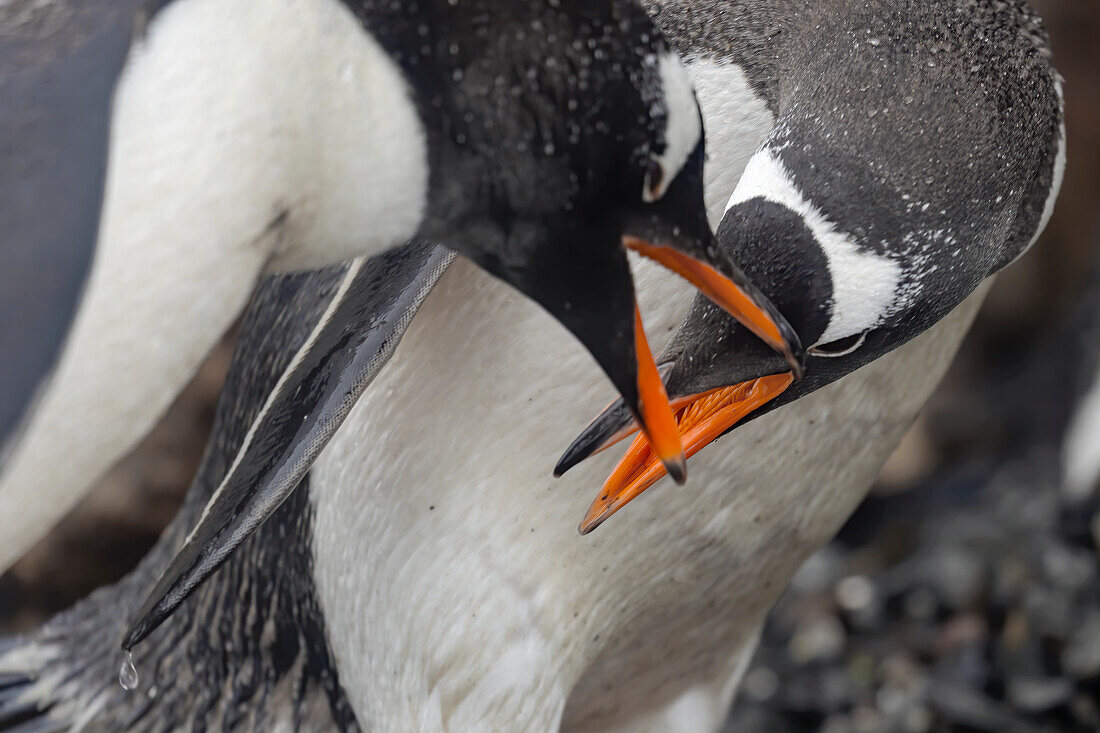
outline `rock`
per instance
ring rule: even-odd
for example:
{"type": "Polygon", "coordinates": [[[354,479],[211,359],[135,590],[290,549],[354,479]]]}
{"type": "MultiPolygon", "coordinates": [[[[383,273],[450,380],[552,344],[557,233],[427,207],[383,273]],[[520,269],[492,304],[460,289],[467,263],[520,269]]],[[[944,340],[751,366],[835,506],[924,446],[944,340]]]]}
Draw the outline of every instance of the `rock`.
{"type": "Polygon", "coordinates": [[[1010,679],[1008,687],[1008,699],[1017,708],[1029,713],[1035,713],[1044,712],[1069,702],[1074,692],[1074,687],[1071,681],[1065,678],[1020,677],[1010,679]]]}
{"type": "Polygon", "coordinates": [[[798,570],[792,579],[790,585],[791,592],[802,595],[825,592],[836,584],[844,577],[846,569],[846,560],[834,545],[827,545],[809,557],[798,570]]]}
{"type": "Polygon", "coordinates": [[[949,619],[942,627],[933,645],[934,651],[938,656],[947,656],[961,648],[983,642],[987,636],[987,626],[984,617],[971,613],[969,614],[960,614],[949,619]]]}
{"type": "Polygon", "coordinates": [[[876,602],[877,593],[874,584],[864,575],[853,575],[845,578],[836,585],[834,595],[839,606],[844,610],[850,612],[858,612],[866,609],[876,602]]]}
{"type": "Polygon", "coordinates": [[[990,678],[992,672],[990,663],[985,654],[984,644],[972,644],[961,649],[954,654],[937,662],[934,669],[934,675],[939,682],[962,687],[982,688],[986,685],[990,678]]]}
{"type": "Polygon", "coordinates": [[[758,667],[753,669],[746,675],[743,686],[743,692],[750,699],[760,702],[765,702],[773,698],[779,690],[780,682],[779,678],[773,670],[767,667],[758,667]]]}
{"type": "Polygon", "coordinates": [[[962,686],[937,683],[931,687],[929,698],[932,707],[955,724],[960,724],[976,730],[992,733],[1040,733],[1041,729],[1015,713],[1005,706],[974,690],[962,686]]]}
{"type": "Polygon", "coordinates": [[[1100,730],[1100,707],[1096,701],[1087,695],[1078,695],[1074,699],[1071,705],[1071,711],[1078,722],[1084,727],[1090,730],[1100,730]]]}
{"type": "Polygon", "coordinates": [[[1083,622],[1073,632],[1062,653],[1061,662],[1065,672],[1079,679],[1085,679],[1100,676],[1100,610],[1092,610],[1083,622]]]}
{"type": "Polygon", "coordinates": [[[904,601],[904,611],[910,618],[926,621],[934,617],[938,609],[938,601],[935,593],[926,588],[917,588],[906,594],[904,601]]]}
{"type": "Polygon", "coordinates": [[[1043,553],[1042,557],[1044,569],[1048,576],[1055,582],[1064,587],[1075,590],[1096,582],[1097,564],[1095,554],[1079,548],[1074,548],[1059,542],[1052,542],[1043,553]]]}
{"type": "Polygon", "coordinates": [[[1037,584],[1027,592],[1024,603],[1032,633],[1065,640],[1073,629],[1074,611],[1074,603],[1073,594],[1060,587],[1046,587],[1037,584]]]}
{"type": "Polygon", "coordinates": [[[983,588],[985,566],[982,558],[975,553],[960,547],[944,547],[939,549],[928,559],[926,571],[933,588],[946,605],[954,609],[962,609],[974,601],[980,594],[983,588]]]}
{"type": "Polygon", "coordinates": [[[843,652],[846,634],[842,624],[835,616],[828,615],[807,620],[799,624],[788,646],[789,655],[792,661],[799,665],[835,659],[843,652]]]}
{"type": "Polygon", "coordinates": [[[906,733],[927,733],[932,730],[935,723],[935,719],[932,712],[929,708],[922,705],[918,705],[911,708],[907,711],[903,721],[903,727],[906,733]]]}

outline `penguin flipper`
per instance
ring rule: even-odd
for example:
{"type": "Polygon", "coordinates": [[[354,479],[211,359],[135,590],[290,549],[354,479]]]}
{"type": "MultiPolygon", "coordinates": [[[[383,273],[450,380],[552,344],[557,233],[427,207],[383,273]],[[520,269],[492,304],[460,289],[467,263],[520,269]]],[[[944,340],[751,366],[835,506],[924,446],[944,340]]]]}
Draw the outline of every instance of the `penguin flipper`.
{"type": "Polygon", "coordinates": [[[225,476],[207,504],[196,525],[136,615],[124,642],[124,648],[131,648],[154,629],[291,495],[358,399],[390,357],[418,309],[454,257],[452,251],[426,243],[414,243],[373,258],[354,260],[347,268],[328,305],[310,335],[286,369],[250,427],[225,476]]]}
{"type": "Polygon", "coordinates": [[[7,454],[33,398],[52,371],[72,321],[93,258],[104,187],[113,90],[124,65],[138,21],[152,11],[147,0],[57,0],[47,3],[14,2],[0,6],[0,355],[0,446],[7,454]]]}

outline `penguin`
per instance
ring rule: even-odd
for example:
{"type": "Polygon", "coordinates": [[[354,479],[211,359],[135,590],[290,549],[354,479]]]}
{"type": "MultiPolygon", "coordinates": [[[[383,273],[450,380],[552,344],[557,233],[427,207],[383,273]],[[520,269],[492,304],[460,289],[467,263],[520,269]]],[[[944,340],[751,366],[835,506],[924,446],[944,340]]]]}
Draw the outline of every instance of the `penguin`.
{"type": "MultiPolygon", "coordinates": [[[[139,679],[128,694],[113,682],[119,647],[140,617],[127,614],[185,544],[251,432],[275,423],[261,411],[337,291],[338,272],[308,286],[323,302],[293,327],[278,331],[269,324],[296,320],[282,299],[263,297],[245,325],[207,458],[180,517],[136,573],[0,653],[0,714],[30,729],[83,725],[135,731],[203,724],[229,729],[351,730],[720,731],[768,610],[798,567],[847,517],[944,373],[996,270],[1023,252],[1044,225],[1065,162],[1060,86],[1040,21],[1024,2],[936,1],[922,4],[848,3],[827,8],[781,2],[653,3],[648,6],[696,79],[708,143],[728,124],[751,149],[711,150],[706,180],[729,186],[707,200],[734,201],[718,230],[719,245],[753,255],[739,264],[760,282],[809,349],[803,381],[794,381],[790,366],[652,264],[636,268],[637,295],[658,351],[672,399],[773,376],[789,381],[727,437],[694,456],[688,485],[646,493],[597,532],[578,538],[575,521],[613,460],[607,451],[552,479],[557,442],[611,395],[578,348],[537,307],[460,258],[451,263],[401,332],[401,341],[347,413],[283,504],[249,532],[216,572],[132,649],[139,679]],[[941,209],[959,231],[959,273],[946,277],[891,248],[863,247],[870,220],[916,233],[941,209]],[[868,292],[853,295],[835,283],[855,272],[868,292]],[[551,366],[535,357],[535,346],[563,356],[551,366]],[[877,88],[899,108],[869,106],[877,88]],[[896,208],[890,198],[917,194],[913,207],[896,208]]],[[[563,469],[630,426],[625,418],[585,435],[563,469]]],[[[941,263],[956,256],[932,246],[914,248],[941,263]]],[[[268,286],[287,288],[304,276],[281,276],[268,286]]]]}
{"type": "Polygon", "coordinates": [[[375,0],[125,0],[113,3],[21,0],[0,9],[0,138],[5,139],[0,221],[5,223],[0,339],[6,358],[2,367],[0,512],[21,511],[27,520],[0,541],[0,567],[6,567],[28,547],[39,528],[54,523],[108,467],[143,436],[244,307],[261,272],[301,269],[383,252],[410,241],[431,241],[461,253],[539,302],[581,339],[651,430],[674,475],[682,475],[682,454],[661,384],[639,328],[624,242],[660,258],[744,318],[797,365],[799,350],[782,318],[716,251],[702,208],[703,141],[699,111],[681,62],[634,0],[392,3],[375,0]]]}
{"type": "MultiPolygon", "coordinates": [[[[341,689],[313,585],[310,540],[312,523],[307,484],[234,555],[225,571],[217,574],[136,654],[136,689],[129,693],[120,686],[119,613],[151,584],[200,511],[268,396],[329,306],[345,272],[346,264],[318,271],[268,275],[261,282],[241,326],[237,346],[216,411],[210,449],[205,455],[183,506],[158,543],[131,574],[114,587],[102,589],[26,638],[0,639],[0,731],[19,733],[78,730],[125,731],[169,731],[193,727],[238,731],[361,731],[341,689]]],[[[391,264],[396,252],[384,256],[391,264]]]]}
{"type": "MultiPolygon", "coordinates": [[[[762,148],[753,155],[727,205],[718,234],[720,248],[746,265],[746,272],[786,315],[807,348],[810,366],[801,382],[745,338],[743,332],[698,299],[661,360],[688,454],[694,454],[745,420],[789,404],[862,368],[935,326],[1030,248],[1049,221],[1065,170],[1065,141],[1061,80],[1053,69],[1034,14],[1022,3],[986,7],[979,2],[970,10],[991,22],[1001,35],[1016,30],[1016,38],[987,37],[985,26],[938,19],[934,11],[913,14],[928,35],[918,42],[888,27],[892,14],[876,4],[857,14],[860,86],[829,71],[852,39],[852,19],[818,18],[825,35],[792,56],[779,103],[784,110],[762,148]]],[[[581,522],[581,532],[589,532],[662,477],[641,440],[633,445],[581,522]]],[[[618,403],[605,410],[568,448],[556,468],[557,475],[630,433],[633,421],[618,403]]]]}

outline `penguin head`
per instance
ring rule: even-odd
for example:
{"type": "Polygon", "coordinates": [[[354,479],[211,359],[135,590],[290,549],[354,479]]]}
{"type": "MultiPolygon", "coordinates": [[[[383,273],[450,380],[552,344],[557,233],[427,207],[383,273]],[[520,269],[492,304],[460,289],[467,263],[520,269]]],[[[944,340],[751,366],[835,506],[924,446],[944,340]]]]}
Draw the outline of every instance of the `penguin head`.
{"type": "MultiPolygon", "coordinates": [[[[908,270],[906,259],[853,251],[839,258],[835,242],[823,241],[822,231],[809,211],[799,211],[769,198],[754,196],[729,207],[717,235],[718,246],[741,266],[773,304],[782,311],[801,342],[808,344],[804,377],[799,378],[783,358],[742,325],[705,299],[698,297],[659,361],[687,458],[747,420],[794,401],[850,373],[910,340],[942,317],[971,290],[962,288],[936,297],[907,298],[896,272],[908,270]],[[849,282],[862,286],[855,292],[844,290],[849,282]]],[[[643,441],[634,442],[581,522],[581,532],[588,533],[664,475],[643,441]]],[[[585,429],[564,454],[556,469],[557,475],[635,432],[630,415],[621,404],[613,404],[585,429]]]]}
{"type": "Polygon", "coordinates": [[[703,196],[704,139],[701,115],[684,66],[640,7],[626,0],[576,2],[512,2],[494,18],[494,32],[476,44],[457,44],[452,62],[461,67],[427,114],[437,119],[430,221],[420,232],[425,238],[444,243],[538,302],[584,344],[611,379],[675,476],[682,475],[682,454],[664,391],[642,332],[626,250],[633,249],[680,273],[798,365],[802,348],[781,314],[717,247],[707,220],[703,196]]]}

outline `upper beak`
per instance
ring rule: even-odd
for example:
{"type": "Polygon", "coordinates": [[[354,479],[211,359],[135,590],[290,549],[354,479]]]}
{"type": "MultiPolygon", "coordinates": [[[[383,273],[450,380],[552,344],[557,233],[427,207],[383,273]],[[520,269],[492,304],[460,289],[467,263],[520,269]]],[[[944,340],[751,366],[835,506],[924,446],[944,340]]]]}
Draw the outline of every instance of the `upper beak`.
{"type": "Polygon", "coordinates": [[[802,378],[804,352],[798,335],[774,305],[730,262],[723,268],[731,272],[728,276],[706,263],[669,246],[655,245],[636,237],[624,236],[624,246],[662,265],[687,280],[704,295],[738,321],[770,347],[784,357],[796,378],[802,378]]]}

